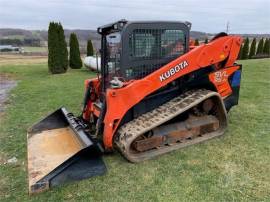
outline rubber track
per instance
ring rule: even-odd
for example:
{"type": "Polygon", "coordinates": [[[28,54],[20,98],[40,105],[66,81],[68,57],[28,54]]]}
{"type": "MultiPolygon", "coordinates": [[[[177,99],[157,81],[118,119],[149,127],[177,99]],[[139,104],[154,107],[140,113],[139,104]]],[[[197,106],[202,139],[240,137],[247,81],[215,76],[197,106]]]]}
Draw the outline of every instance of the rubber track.
{"type": "Polygon", "coordinates": [[[173,99],[153,110],[144,114],[133,120],[125,124],[118,129],[114,143],[117,148],[123,155],[127,159],[132,162],[139,162],[145,160],[150,159],[154,157],[177,149],[194,144],[204,141],[223,134],[225,130],[227,124],[227,120],[226,111],[222,99],[218,93],[208,90],[201,89],[189,91],[173,99]],[[154,128],[170,120],[191,108],[197,105],[210,97],[216,97],[219,102],[219,109],[221,113],[219,115],[220,127],[218,130],[190,140],[181,141],[180,143],[176,143],[172,145],[165,145],[155,149],[143,152],[134,153],[130,148],[133,141],[137,139],[140,135],[144,134],[154,128]]]}

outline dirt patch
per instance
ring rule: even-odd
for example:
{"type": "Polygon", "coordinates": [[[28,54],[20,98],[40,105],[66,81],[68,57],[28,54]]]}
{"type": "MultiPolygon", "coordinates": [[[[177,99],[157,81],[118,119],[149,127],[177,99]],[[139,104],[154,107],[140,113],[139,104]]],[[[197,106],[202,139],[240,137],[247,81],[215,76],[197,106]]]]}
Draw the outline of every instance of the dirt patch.
{"type": "Polygon", "coordinates": [[[31,64],[42,63],[46,63],[48,59],[48,57],[46,56],[27,56],[18,54],[16,55],[4,55],[0,54],[0,65],[14,65],[31,64]]]}
{"type": "Polygon", "coordinates": [[[12,88],[14,88],[17,84],[17,83],[10,75],[6,74],[0,74],[0,117],[3,112],[4,112],[5,108],[5,106],[7,103],[8,94],[12,88]]]}

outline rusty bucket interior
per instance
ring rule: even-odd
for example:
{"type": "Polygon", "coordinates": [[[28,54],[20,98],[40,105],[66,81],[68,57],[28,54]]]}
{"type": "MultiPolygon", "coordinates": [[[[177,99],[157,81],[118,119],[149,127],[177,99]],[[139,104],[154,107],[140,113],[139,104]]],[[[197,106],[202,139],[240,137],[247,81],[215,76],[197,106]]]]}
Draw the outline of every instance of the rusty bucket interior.
{"type": "Polygon", "coordinates": [[[72,113],[68,113],[65,108],[60,108],[30,128],[27,133],[28,143],[28,168],[29,190],[30,194],[44,191],[51,187],[71,181],[80,180],[98,175],[103,175],[106,171],[106,167],[102,159],[102,147],[96,141],[91,138],[77,118],[72,113]]]}

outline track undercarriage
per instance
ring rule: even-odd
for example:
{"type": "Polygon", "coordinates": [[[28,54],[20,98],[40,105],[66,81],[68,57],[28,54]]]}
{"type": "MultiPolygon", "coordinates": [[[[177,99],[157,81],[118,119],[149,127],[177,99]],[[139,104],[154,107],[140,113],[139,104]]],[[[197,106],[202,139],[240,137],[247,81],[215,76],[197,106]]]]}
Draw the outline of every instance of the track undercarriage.
{"type": "Polygon", "coordinates": [[[119,128],[118,133],[114,141],[117,148],[130,162],[138,162],[149,159],[159,155],[210,139],[221,135],[224,133],[227,123],[226,111],[221,98],[218,93],[212,91],[200,89],[189,91],[175,98],[155,109],[142,115],[119,128]]]}

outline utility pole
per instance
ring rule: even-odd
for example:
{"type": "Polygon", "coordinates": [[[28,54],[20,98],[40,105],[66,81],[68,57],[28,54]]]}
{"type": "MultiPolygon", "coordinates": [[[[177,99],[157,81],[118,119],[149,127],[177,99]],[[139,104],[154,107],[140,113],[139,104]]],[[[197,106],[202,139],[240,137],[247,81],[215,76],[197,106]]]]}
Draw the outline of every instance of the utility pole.
{"type": "Polygon", "coordinates": [[[227,21],[226,27],[226,31],[227,35],[229,32],[229,28],[230,24],[229,26],[229,21],[227,21]]]}

